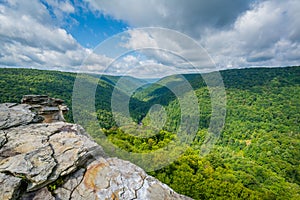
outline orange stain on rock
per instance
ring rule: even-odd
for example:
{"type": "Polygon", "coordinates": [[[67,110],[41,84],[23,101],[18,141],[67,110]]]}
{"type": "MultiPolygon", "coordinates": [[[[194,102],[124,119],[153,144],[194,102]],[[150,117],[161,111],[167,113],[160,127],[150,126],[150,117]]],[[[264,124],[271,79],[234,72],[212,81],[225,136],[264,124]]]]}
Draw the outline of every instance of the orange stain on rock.
{"type": "Polygon", "coordinates": [[[111,199],[114,200],[119,200],[119,198],[117,194],[113,193],[111,196],[111,199]]]}
{"type": "Polygon", "coordinates": [[[92,189],[95,192],[99,189],[99,187],[98,189],[95,183],[95,179],[97,176],[98,172],[102,169],[107,166],[105,163],[98,163],[100,164],[96,164],[88,168],[85,174],[84,179],[84,184],[88,189],[92,189]]]}

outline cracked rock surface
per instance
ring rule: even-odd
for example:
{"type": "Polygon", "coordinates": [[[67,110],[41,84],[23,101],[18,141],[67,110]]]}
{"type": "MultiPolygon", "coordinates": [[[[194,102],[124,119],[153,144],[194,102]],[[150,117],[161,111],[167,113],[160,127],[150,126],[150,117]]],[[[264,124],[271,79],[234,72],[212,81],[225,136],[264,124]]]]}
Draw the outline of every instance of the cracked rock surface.
{"type": "Polygon", "coordinates": [[[143,200],[152,199],[154,200],[191,199],[176,193],[166,185],[160,182],[156,179],[148,175],[139,167],[129,162],[116,158],[111,158],[107,157],[100,146],[94,142],[81,126],[64,122],[44,123],[40,123],[38,114],[33,112],[30,105],[24,104],[0,104],[0,200],[16,199],[29,200],[29,199],[58,200],[72,199],[76,200],[117,199],[139,199],[143,200]]]}
{"type": "Polygon", "coordinates": [[[33,113],[32,113],[30,109],[32,107],[26,104],[4,103],[6,104],[1,104],[0,109],[0,129],[5,129],[16,126],[27,124],[28,124],[35,121],[36,115],[33,113]]]}

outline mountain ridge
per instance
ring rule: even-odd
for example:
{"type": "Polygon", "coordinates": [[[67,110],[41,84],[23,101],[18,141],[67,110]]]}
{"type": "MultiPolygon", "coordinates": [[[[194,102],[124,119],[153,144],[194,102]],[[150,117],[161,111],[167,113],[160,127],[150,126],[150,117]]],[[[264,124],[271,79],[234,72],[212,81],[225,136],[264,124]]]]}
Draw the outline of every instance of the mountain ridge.
{"type": "MultiPolygon", "coordinates": [[[[188,80],[199,102],[200,114],[199,127],[189,148],[178,159],[161,169],[149,173],[168,185],[176,191],[196,199],[215,199],[219,198],[230,199],[246,198],[251,199],[299,199],[300,193],[300,150],[300,131],[299,127],[300,119],[299,111],[300,85],[300,67],[241,69],[231,70],[220,72],[223,78],[227,101],[225,125],[218,139],[208,155],[204,157],[200,156],[200,151],[207,135],[211,116],[211,98],[209,89],[199,74],[181,75],[188,80]]],[[[134,121],[134,125],[130,127],[118,127],[110,110],[111,103],[110,99],[114,87],[106,82],[99,80],[96,95],[96,113],[87,113],[98,117],[96,129],[103,128],[104,135],[92,130],[88,133],[100,144],[105,137],[108,142],[127,152],[142,153],[153,152],[170,144],[176,139],[176,132],[180,124],[181,114],[180,105],[174,94],[165,87],[146,87],[138,89],[131,99],[129,104],[130,116],[134,121]],[[137,130],[143,130],[148,133],[144,127],[151,126],[151,107],[156,104],[161,105],[166,114],[166,120],[160,115],[152,122],[164,125],[162,130],[148,138],[140,138],[134,135],[137,130]],[[133,130],[134,126],[139,128],[133,130]],[[139,94],[141,98],[136,98],[139,94]]],[[[23,94],[47,94],[56,98],[64,99],[66,104],[70,105],[75,76],[62,73],[25,70],[20,69],[10,70],[0,69],[0,102],[7,102],[7,98],[17,103],[23,94]]],[[[181,85],[171,81],[174,87],[181,85]]],[[[158,161],[161,157],[154,158],[158,161]]],[[[70,121],[70,117],[65,120],[70,121]]]]}

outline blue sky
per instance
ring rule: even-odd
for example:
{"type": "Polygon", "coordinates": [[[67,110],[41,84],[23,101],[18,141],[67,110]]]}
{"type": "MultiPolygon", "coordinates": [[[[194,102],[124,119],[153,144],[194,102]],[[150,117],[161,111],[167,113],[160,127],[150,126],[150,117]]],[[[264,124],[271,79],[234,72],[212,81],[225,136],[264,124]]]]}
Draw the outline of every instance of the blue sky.
{"type": "Polygon", "coordinates": [[[101,13],[97,14],[94,13],[89,10],[85,11],[79,8],[78,9],[77,13],[71,15],[72,18],[78,22],[73,25],[66,24],[64,27],[81,45],[87,48],[93,48],[97,46],[100,42],[114,35],[124,31],[130,27],[126,23],[120,20],[116,20],[109,16],[105,16],[101,13]]]}
{"type": "Polygon", "coordinates": [[[300,19],[300,0],[288,0],[284,1],[276,0],[213,0],[209,1],[189,0],[96,0],[0,0],[0,67],[25,67],[66,71],[87,71],[98,73],[106,71],[117,75],[131,73],[136,76],[145,76],[154,77],[176,73],[192,72],[191,68],[179,55],[185,55],[202,69],[207,69],[210,63],[215,63],[214,69],[224,69],[250,67],[263,67],[299,65],[300,57],[300,19]],[[203,47],[205,51],[199,53],[199,49],[193,45],[193,41],[203,47]],[[161,30],[140,29],[144,27],[152,27],[165,28],[161,30]],[[125,53],[117,61],[114,56],[121,52],[125,53]],[[146,47],[152,47],[152,51],[140,50],[146,47]],[[175,51],[173,52],[158,50],[162,48],[175,51]],[[185,40],[180,34],[187,36],[191,40],[185,40]],[[110,63],[114,63],[109,70],[106,69],[110,63]],[[179,34],[174,34],[174,30],[179,34]],[[165,29],[169,30],[168,34],[165,29]],[[178,53],[177,57],[174,52],[178,53]]]}

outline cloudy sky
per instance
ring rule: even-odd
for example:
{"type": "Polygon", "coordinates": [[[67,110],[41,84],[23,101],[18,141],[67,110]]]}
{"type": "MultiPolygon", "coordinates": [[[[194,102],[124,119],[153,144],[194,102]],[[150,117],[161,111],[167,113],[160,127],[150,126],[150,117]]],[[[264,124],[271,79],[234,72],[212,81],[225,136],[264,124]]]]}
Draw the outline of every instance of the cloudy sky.
{"type": "Polygon", "coordinates": [[[144,77],[160,76],[175,73],[193,72],[191,65],[207,70],[213,64],[216,69],[240,68],[244,67],[300,65],[300,0],[213,0],[207,1],[201,0],[81,0],[0,0],[0,67],[20,67],[46,69],[66,71],[88,71],[97,73],[126,74],[144,77]],[[144,29],[144,27],[157,27],[162,29],[144,29]],[[204,49],[200,51],[195,43],[204,49]]]}

